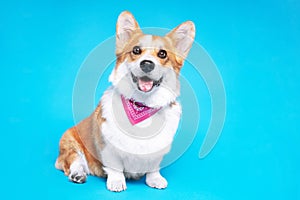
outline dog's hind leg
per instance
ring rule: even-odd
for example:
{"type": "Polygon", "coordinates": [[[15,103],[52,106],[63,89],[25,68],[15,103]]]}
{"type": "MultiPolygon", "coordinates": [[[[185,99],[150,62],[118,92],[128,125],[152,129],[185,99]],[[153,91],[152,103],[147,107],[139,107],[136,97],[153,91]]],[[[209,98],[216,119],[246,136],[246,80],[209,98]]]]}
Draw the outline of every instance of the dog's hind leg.
{"type": "Polygon", "coordinates": [[[89,171],[87,163],[85,158],[83,157],[85,156],[79,156],[73,161],[70,167],[70,173],[68,177],[69,177],[69,180],[75,183],[82,183],[86,182],[87,174],[89,174],[89,171]]]}
{"type": "Polygon", "coordinates": [[[60,152],[59,156],[56,161],[55,165],[57,169],[63,170],[66,176],[68,176],[70,180],[76,183],[84,183],[86,180],[88,174],[90,173],[89,170],[88,164],[84,152],[84,147],[77,133],[76,128],[74,128],[74,127],[70,129],[66,131],[66,132],[62,137],[60,143],[60,152]]]}

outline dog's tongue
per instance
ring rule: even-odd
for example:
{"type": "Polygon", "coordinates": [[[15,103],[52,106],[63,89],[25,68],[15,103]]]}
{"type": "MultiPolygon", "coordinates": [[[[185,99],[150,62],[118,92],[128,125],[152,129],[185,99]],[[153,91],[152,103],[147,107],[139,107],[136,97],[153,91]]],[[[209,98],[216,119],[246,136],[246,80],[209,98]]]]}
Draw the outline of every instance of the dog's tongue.
{"type": "Polygon", "coordinates": [[[140,90],[144,91],[142,92],[147,92],[151,90],[153,86],[153,82],[152,80],[148,81],[146,81],[139,79],[138,82],[140,90]]]}

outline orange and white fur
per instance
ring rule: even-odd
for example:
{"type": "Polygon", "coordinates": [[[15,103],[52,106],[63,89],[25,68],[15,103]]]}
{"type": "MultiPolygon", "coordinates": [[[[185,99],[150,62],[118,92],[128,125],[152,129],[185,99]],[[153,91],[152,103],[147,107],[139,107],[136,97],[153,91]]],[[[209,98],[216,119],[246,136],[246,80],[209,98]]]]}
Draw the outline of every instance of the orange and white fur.
{"type": "MultiPolygon", "coordinates": [[[[84,183],[88,174],[107,178],[107,190],[119,192],[126,189],[126,178],[136,179],[146,174],[146,184],[151,187],[161,189],[166,188],[168,183],[160,173],[160,163],[165,155],[169,151],[180,120],[181,112],[181,106],[176,100],[180,93],[179,76],[180,70],[191,47],[194,39],[195,29],[193,22],[189,21],[183,23],[164,36],[147,35],[142,32],[132,14],[127,11],[121,13],[118,19],[116,29],[116,54],[117,58],[116,65],[109,78],[112,86],[106,90],[94,112],[87,118],[64,133],[60,141],[60,151],[55,165],[57,169],[63,170],[70,180],[76,183],[84,183]],[[113,101],[117,95],[143,103],[150,108],[161,108],[155,115],[136,125],[129,125],[130,130],[136,131],[147,126],[155,116],[161,115],[165,116],[162,128],[154,135],[145,140],[125,134],[116,122],[113,109],[119,106],[121,101],[113,101]]],[[[123,123],[127,123],[125,118],[123,123]]]]}

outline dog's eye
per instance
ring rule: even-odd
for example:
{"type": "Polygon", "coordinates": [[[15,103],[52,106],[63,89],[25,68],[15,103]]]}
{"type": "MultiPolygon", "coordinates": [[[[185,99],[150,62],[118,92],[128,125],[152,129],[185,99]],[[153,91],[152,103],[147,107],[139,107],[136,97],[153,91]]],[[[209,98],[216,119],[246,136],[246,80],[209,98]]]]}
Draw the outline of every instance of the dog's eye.
{"type": "Polygon", "coordinates": [[[157,55],[159,58],[163,59],[167,57],[167,52],[166,51],[162,49],[161,51],[160,49],[157,55]]]}
{"type": "Polygon", "coordinates": [[[132,54],[139,55],[143,52],[142,51],[141,48],[138,46],[134,46],[132,52],[134,53],[132,54]]]}

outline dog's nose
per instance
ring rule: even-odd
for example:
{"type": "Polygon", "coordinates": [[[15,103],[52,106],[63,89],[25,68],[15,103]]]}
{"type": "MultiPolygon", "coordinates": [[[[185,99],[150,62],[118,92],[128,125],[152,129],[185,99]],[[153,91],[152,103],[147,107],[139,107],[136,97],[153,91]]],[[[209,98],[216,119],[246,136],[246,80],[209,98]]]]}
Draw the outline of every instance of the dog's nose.
{"type": "Polygon", "coordinates": [[[154,69],[155,65],[152,61],[148,60],[143,60],[140,64],[140,68],[141,68],[143,72],[148,73],[152,71],[154,69]]]}

